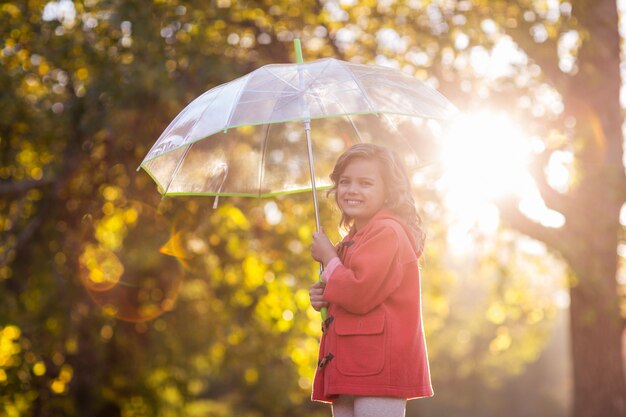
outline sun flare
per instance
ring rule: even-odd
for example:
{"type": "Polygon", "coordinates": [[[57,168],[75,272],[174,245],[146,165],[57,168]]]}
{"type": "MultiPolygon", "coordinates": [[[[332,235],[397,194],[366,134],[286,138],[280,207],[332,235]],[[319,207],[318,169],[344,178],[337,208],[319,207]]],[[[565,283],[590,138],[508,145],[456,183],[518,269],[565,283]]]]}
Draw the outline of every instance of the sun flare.
{"type": "MultiPolygon", "coordinates": [[[[520,201],[519,210],[531,219],[547,227],[559,227],[563,225],[564,220],[561,214],[548,209],[543,202],[533,179],[529,172],[529,168],[534,148],[540,145],[540,140],[530,138],[524,129],[503,112],[483,110],[461,116],[449,130],[444,139],[441,160],[443,167],[443,175],[439,183],[445,191],[444,204],[454,219],[449,226],[448,239],[454,252],[465,253],[470,249],[473,238],[472,231],[477,231],[483,234],[492,234],[499,228],[500,218],[496,203],[500,198],[515,197],[520,201]]],[[[563,177],[558,182],[567,181],[563,177]]],[[[548,172],[549,177],[555,177],[548,172]]]]}
{"type": "Polygon", "coordinates": [[[524,135],[522,130],[506,114],[486,111],[476,113],[462,116],[451,128],[444,142],[442,157],[445,173],[445,181],[449,182],[458,191],[462,191],[488,199],[502,197],[512,193],[520,196],[527,195],[534,186],[527,168],[531,152],[531,142],[524,135]]]}

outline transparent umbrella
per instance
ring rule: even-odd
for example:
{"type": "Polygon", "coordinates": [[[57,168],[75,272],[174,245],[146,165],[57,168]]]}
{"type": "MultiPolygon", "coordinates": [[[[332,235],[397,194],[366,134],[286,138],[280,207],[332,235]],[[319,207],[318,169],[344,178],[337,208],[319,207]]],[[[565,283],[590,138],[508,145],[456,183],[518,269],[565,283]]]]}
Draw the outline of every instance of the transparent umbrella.
{"type": "Polygon", "coordinates": [[[444,120],[452,118],[458,111],[444,96],[423,82],[398,70],[386,67],[351,63],[331,58],[302,63],[299,40],[295,40],[298,63],[266,65],[244,76],[209,90],[191,102],[166,128],[140,165],[156,182],[161,195],[196,195],[217,196],[233,196],[265,197],[312,190],[318,231],[319,219],[316,189],[329,185],[328,176],[338,155],[354,143],[373,142],[394,148],[402,155],[418,158],[420,145],[427,136],[426,119],[444,120]]]}

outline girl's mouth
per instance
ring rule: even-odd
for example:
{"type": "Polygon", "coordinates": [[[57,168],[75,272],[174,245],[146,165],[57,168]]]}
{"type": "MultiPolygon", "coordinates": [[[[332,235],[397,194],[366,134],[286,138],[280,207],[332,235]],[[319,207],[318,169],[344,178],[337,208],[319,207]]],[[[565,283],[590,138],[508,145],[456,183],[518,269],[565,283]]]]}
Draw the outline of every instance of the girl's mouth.
{"type": "Polygon", "coordinates": [[[346,199],[346,204],[352,206],[361,204],[362,202],[363,201],[359,200],[348,199],[347,201],[346,199]]]}

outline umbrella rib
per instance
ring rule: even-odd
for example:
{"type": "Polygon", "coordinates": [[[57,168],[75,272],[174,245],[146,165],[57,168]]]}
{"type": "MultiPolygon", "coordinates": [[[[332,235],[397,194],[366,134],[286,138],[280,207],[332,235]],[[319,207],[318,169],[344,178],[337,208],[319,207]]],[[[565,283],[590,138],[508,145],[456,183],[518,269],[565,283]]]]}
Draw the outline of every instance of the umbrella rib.
{"type": "MultiPolygon", "coordinates": [[[[283,98],[296,97],[296,98],[300,96],[299,94],[290,93],[284,94],[276,94],[274,93],[276,92],[268,91],[254,91],[252,92],[257,92],[275,94],[272,98],[281,99],[283,98]]],[[[239,104],[248,104],[268,101],[266,97],[262,97],[262,98],[243,100],[239,101],[239,104]]]]}
{"type": "MultiPolygon", "coordinates": [[[[329,98],[328,95],[322,95],[316,94],[318,95],[313,96],[322,107],[324,101],[332,104],[336,104],[342,108],[344,114],[351,114],[345,108],[342,104],[342,101],[334,99],[334,100],[329,98]]],[[[357,87],[347,87],[340,90],[334,90],[334,96],[338,96],[343,93],[352,92],[357,92],[362,91],[357,87]]],[[[371,112],[375,111],[371,105],[368,100],[368,104],[370,104],[371,112]]]]}
{"type": "Polygon", "coordinates": [[[321,78],[321,76],[335,60],[330,59],[324,62],[324,66],[318,74],[320,74],[319,75],[315,77],[311,77],[312,79],[317,80],[320,78],[321,78]]]}
{"type": "MultiPolygon", "coordinates": [[[[417,79],[414,80],[410,77],[405,77],[411,79],[411,81],[416,81],[422,83],[423,89],[418,88],[413,84],[402,83],[394,80],[398,78],[398,74],[391,73],[391,78],[377,77],[377,83],[388,86],[399,88],[404,90],[407,89],[411,91],[415,94],[417,94],[442,101],[446,101],[447,100],[441,93],[417,79]]],[[[375,70],[367,70],[361,77],[373,77],[377,75],[375,70]]],[[[363,85],[358,81],[355,76],[355,80],[359,85],[363,85]]],[[[366,93],[366,98],[369,100],[366,93]]]]}
{"type": "MultiPolygon", "coordinates": [[[[300,98],[300,96],[294,94],[290,99],[275,107],[274,110],[280,110],[284,107],[292,103],[295,99],[300,98]]],[[[318,95],[314,95],[313,98],[314,96],[319,103],[320,100],[325,101],[331,103],[335,103],[339,105],[341,105],[340,101],[328,99],[327,97],[318,95]]],[[[338,91],[339,93],[351,91],[359,91],[359,89],[357,88],[346,88],[346,89],[338,91]]],[[[371,111],[375,111],[373,108],[371,111]]],[[[344,112],[345,114],[345,110],[344,108],[344,112]]]]}
{"type": "MultiPolygon", "coordinates": [[[[332,100],[328,97],[328,94],[320,95],[321,94],[317,94],[313,96],[312,96],[315,100],[320,108],[320,110],[323,109],[326,111],[327,107],[326,106],[326,102],[330,103],[331,105],[333,104],[337,104],[341,105],[336,99],[332,100]]],[[[350,91],[350,89],[346,89],[342,90],[334,90],[334,94],[335,98],[338,94],[345,92],[350,91]]],[[[311,84],[311,85],[315,84],[319,81],[318,80],[314,80],[311,84]]],[[[328,90],[324,90],[322,91],[326,91],[328,90]]],[[[345,113],[345,108],[344,111],[345,113]]]]}
{"type": "Polygon", "coordinates": [[[386,113],[382,113],[377,116],[384,116],[392,128],[396,132],[398,137],[400,137],[409,148],[413,150],[419,161],[420,157],[412,143],[402,134],[398,128],[397,123],[391,119],[391,117],[386,113]]]}
{"type": "Polygon", "coordinates": [[[215,93],[212,101],[206,105],[204,109],[200,114],[189,131],[185,136],[184,140],[186,141],[187,138],[191,136],[195,129],[197,125],[200,121],[209,108],[217,99],[224,89],[224,86],[217,91],[215,93]]]}
{"type": "MultiPolygon", "coordinates": [[[[285,97],[293,95],[297,95],[297,92],[288,91],[284,92],[279,92],[271,90],[251,89],[250,89],[246,92],[253,93],[273,94],[274,96],[285,97]]],[[[249,101],[243,101],[246,102],[251,102],[249,101]]]]}
{"type": "MultiPolygon", "coordinates": [[[[248,90],[249,93],[257,93],[270,94],[274,94],[281,97],[297,96],[301,95],[296,92],[292,92],[282,93],[276,94],[276,91],[266,90],[248,90]]],[[[357,90],[356,88],[345,88],[342,90],[336,90],[334,91],[340,93],[346,91],[357,90]]],[[[241,103],[251,103],[257,101],[262,101],[260,100],[247,100],[245,101],[241,101],[241,103]]]]}
{"type": "MultiPolygon", "coordinates": [[[[416,85],[399,82],[393,80],[399,78],[397,74],[392,74],[392,78],[386,78],[378,79],[377,82],[381,84],[393,87],[399,87],[404,89],[408,89],[420,94],[426,95],[434,98],[447,100],[440,92],[420,80],[409,77],[405,77],[414,82],[416,81],[422,83],[423,89],[420,89],[415,86],[416,85]]],[[[363,74],[363,77],[372,77],[377,75],[373,70],[363,74]]]]}
{"type": "Polygon", "coordinates": [[[196,142],[193,142],[188,145],[183,153],[183,154],[179,160],[171,177],[163,193],[164,197],[167,193],[176,176],[177,176],[180,169],[183,163],[191,148],[196,142]]]}
{"type": "MultiPolygon", "coordinates": [[[[309,86],[303,91],[303,95],[306,94],[304,91],[310,91],[311,87],[318,83],[321,83],[322,76],[327,70],[334,61],[332,60],[327,60],[324,64],[323,68],[319,72],[317,76],[312,76],[311,73],[304,73],[305,77],[309,78],[306,84],[309,86]]],[[[311,95],[316,101],[320,107],[321,110],[324,106],[324,101],[328,102],[333,104],[338,102],[335,100],[330,100],[326,97],[319,95],[321,94],[311,95]]],[[[344,92],[345,91],[350,91],[350,89],[346,89],[339,91],[335,91],[335,94],[344,92]]],[[[310,107],[308,110],[310,120],[310,107]]]]}
{"type": "MultiPolygon", "coordinates": [[[[277,79],[281,81],[296,91],[300,92],[301,88],[290,82],[283,77],[277,74],[272,70],[271,65],[266,65],[268,66],[262,67],[264,69],[277,79]]],[[[330,65],[333,60],[331,59],[327,59],[323,61],[327,61],[321,71],[323,73],[330,65]]],[[[320,76],[315,77],[311,77],[310,73],[305,73],[310,79],[315,80],[319,80],[320,76]]],[[[274,89],[269,91],[262,91],[264,92],[275,93],[274,89]]],[[[305,66],[309,64],[296,64],[299,65],[303,65],[305,66]]]]}
{"type": "MultiPolygon", "coordinates": [[[[178,121],[185,115],[185,111],[179,113],[160,136],[159,138],[152,147],[148,153],[146,157],[151,154],[152,150],[158,146],[162,138],[167,138],[169,134],[178,121]]],[[[199,117],[193,124],[190,130],[183,138],[183,144],[187,139],[194,128],[196,124],[197,124],[201,117],[199,117]]],[[[220,93],[223,90],[224,86],[221,86],[214,89],[207,91],[200,96],[195,100],[191,103],[198,100],[205,95],[209,94],[212,91],[219,89],[220,93]]],[[[216,99],[215,97],[211,103],[213,103],[216,99]]],[[[176,148],[171,150],[172,151],[178,148],[176,148]]],[[[201,113],[204,114],[204,111],[201,113]]]]}
{"type": "Polygon", "coordinates": [[[272,115],[276,110],[280,110],[286,106],[290,104],[297,99],[298,99],[302,96],[300,95],[295,95],[294,93],[294,95],[281,104],[275,106],[272,112],[272,115]]]}
{"type": "Polygon", "coordinates": [[[296,99],[302,97],[304,90],[290,83],[284,79],[279,76],[269,69],[266,70],[275,77],[295,90],[295,92],[291,94],[285,94],[285,96],[292,96],[281,105],[274,107],[273,114],[277,110],[279,110],[296,99]]]}
{"type": "Polygon", "coordinates": [[[269,134],[272,124],[268,122],[264,140],[262,140],[261,159],[259,167],[259,173],[258,194],[261,195],[261,191],[263,183],[265,170],[265,162],[267,150],[268,146],[267,147],[267,142],[269,138],[269,134]]]}
{"type": "Polygon", "coordinates": [[[363,140],[358,128],[356,126],[351,115],[348,114],[346,117],[347,117],[353,127],[354,130],[357,135],[358,139],[359,139],[359,143],[363,143],[363,140]]]}
{"type": "MultiPolygon", "coordinates": [[[[185,143],[189,137],[193,138],[193,134],[197,126],[204,115],[208,110],[211,105],[216,101],[218,97],[223,91],[224,87],[221,87],[214,95],[213,99],[210,103],[206,105],[200,114],[193,123],[192,127],[189,130],[187,134],[183,137],[183,143],[185,143]]],[[[185,157],[189,149],[189,147],[185,152],[183,158],[185,157]]],[[[197,141],[193,141],[188,145],[191,145],[197,141]]],[[[178,165],[177,167],[176,174],[178,169],[178,165]]],[[[169,189],[169,183],[167,188],[169,189]]],[[[212,89],[208,92],[213,91],[212,89]]],[[[171,180],[170,183],[171,185],[171,180]]]]}
{"type": "MultiPolygon", "coordinates": [[[[266,101],[266,98],[260,98],[258,99],[254,99],[242,100],[238,102],[247,104],[266,101]]],[[[280,98],[288,98],[292,97],[295,98],[299,98],[302,94],[291,93],[286,94],[281,94],[283,95],[275,94],[280,98]]],[[[355,88],[344,88],[346,89],[334,91],[337,93],[341,93],[357,90],[359,90],[355,88]]],[[[249,92],[260,93],[270,93],[274,94],[276,92],[268,91],[262,91],[258,90],[254,91],[248,90],[249,92]]]]}
{"type": "Polygon", "coordinates": [[[372,104],[368,94],[366,90],[363,86],[360,81],[352,71],[348,72],[350,73],[355,83],[356,83],[360,90],[363,94],[366,101],[369,107],[371,112],[375,112],[374,106],[372,104]]]}
{"type": "Polygon", "coordinates": [[[256,72],[257,71],[252,71],[254,72],[250,73],[246,76],[243,78],[246,78],[238,92],[235,100],[233,100],[231,107],[228,114],[228,118],[224,126],[225,129],[228,129],[229,126],[233,116],[235,107],[241,96],[247,84],[250,80],[252,77],[250,76],[256,72]]]}
{"type": "MultiPolygon", "coordinates": [[[[356,126],[349,112],[347,112],[342,102],[338,101],[337,103],[342,110],[345,115],[348,119],[353,127],[353,128],[356,133],[358,138],[362,144],[363,140],[360,133],[358,128],[356,126]]],[[[372,106],[368,99],[367,101],[370,106],[371,109],[372,106]]],[[[350,90],[359,90],[356,88],[354,88],[350,90]]]]}
{"type": "Polygon", "coordinates": [[[265,67],[265,70],[280,81],[297,91],[300,91],[300,89],[277,74],[269,68],[265,67]]]}
{"type": "MultiPolygon", "coordinates": [[[[294,100],[302,96],[306,90],[302,88],[296,86],[286,80],[275,73],[269,68],[265,67],[266,71],[267,71],[273,76],[282,82],[291,87],[297,92],[293,93],[293,97],[280,106],[275,107],[275,111],[277,108],[278,110],[290,103],[294,100]]],[[[305,76],[309,76],[309,80],[317,81],[321,77],[310,77],[310,74],[306,73],[305,72],[305,76]]],[[[323,73],[330,65],[331,61],[329,60],[321,71],[323,73]]]]}
{"type": "Polygon", "coordinates": [[[392,81],[393,80],[386,80],[380,83],[391,87],[398,88],[402,88],[411,91],[412,93],[439,99],[439,98],[443,97],[442,95],[425,84],[420,88],[414,85],[392,81]]]}
{"type": "MultiPolygon", "coordinates": [[[[264,69],[276,78],[282,82],[293,88],[297,91],[301,91],[301,88],[297,87],[280,76],[278,75],[267,66],[264,67],[264,69]]],[[[330,64],[332,60],[326,60],[329,62],[326,62],[324,68],[320,71],[323,73],[330,64]]],[[[315,80],[320,79],[319,75],[318,77],[309,77],[315,80]]],[[[308,65],[306,64],[296,64],[299,65],[308,65]]]]}

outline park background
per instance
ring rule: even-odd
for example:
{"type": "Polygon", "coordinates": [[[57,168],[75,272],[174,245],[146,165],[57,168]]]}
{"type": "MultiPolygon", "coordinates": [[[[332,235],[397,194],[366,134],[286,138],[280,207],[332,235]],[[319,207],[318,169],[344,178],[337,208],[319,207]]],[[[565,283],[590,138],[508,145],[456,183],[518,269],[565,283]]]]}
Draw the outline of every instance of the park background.
{"type": "MultiPolygon", "coordinates": [[[[407,416],[492,417],[609,417],[626,415],[624,319],[626,315],[626,185],[624,163],[621,14],[626,6],[621,0],[492,0],[314,0],[288,1],[114,0],[52,1],[24,0],[0,5],[0,416],[204,416],[329,416],[329,407],[309,402],[321,321],[308,304],[308,288],[318,273],[308,251],[315,226],[310,194],[292,195],[268,200],[223,198],[214,210],[212,198],[161,198],[148,174],[135,170],[163,129],[186,104],[208,89],[270,63],[294,62],[293,39],[301,38],[305,61],[324,57],[396,67],[436,87],[464,112],[425,153],[429,164],[413,172],[414,194],[430,235],[422,262],[424,315],[435,397],[408,403],[407,416]]],[[[335,240],[338,215],[322,191],[322,224],[335,240]]]]}

